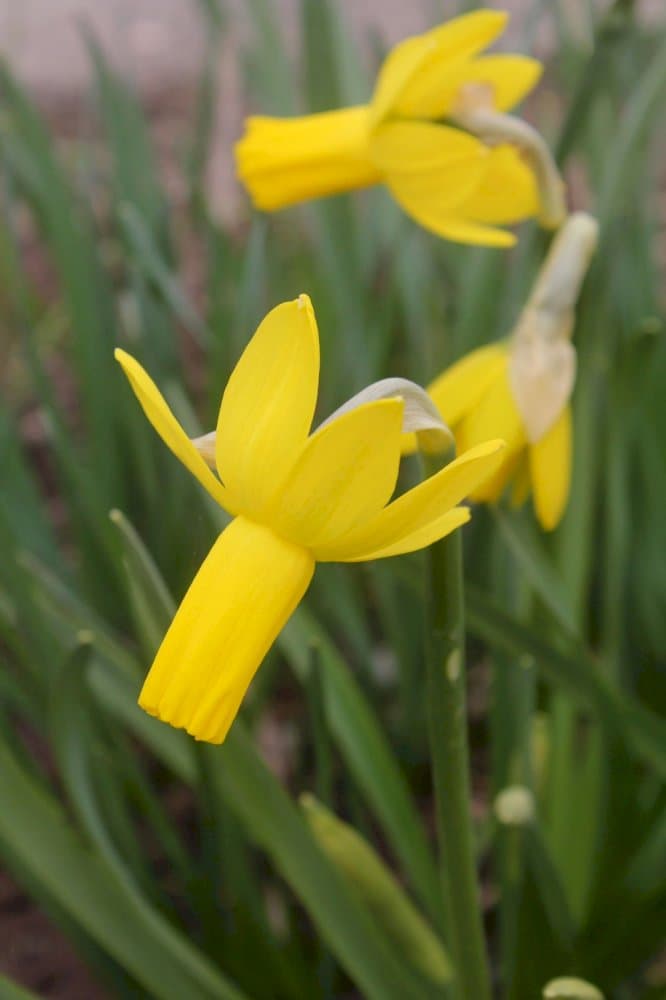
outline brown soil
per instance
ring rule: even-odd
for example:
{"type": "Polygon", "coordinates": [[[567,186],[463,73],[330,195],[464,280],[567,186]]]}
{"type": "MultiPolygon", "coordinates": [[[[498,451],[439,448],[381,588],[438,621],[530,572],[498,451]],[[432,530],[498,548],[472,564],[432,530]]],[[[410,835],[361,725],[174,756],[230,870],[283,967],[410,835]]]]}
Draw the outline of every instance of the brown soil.
{"type": "Polygon", "coordinates": [[[34,903],[13,881],[7,873],[0,871],[0,972],[42,997],[51,1000],[105,1000],[109,996],[94,981],[82,961],[62,934],[34,903]]]}

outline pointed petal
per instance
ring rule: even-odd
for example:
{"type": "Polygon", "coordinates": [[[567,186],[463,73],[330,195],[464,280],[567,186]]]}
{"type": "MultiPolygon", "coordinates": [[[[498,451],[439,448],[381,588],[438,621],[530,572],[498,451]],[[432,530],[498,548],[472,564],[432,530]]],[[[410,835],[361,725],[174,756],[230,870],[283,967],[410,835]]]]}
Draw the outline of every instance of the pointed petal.
{"type": "Polygon", "coordinates": [[[457,212],[457,206],[469,198],[483,178],[487,153],[483,145],[460,130],[442,125],[419,122],[393,122],[381,126],[373,137],[371,145],[371,154],[389,189],[403,209],[428,228],[437,230],[438,218],[449,218],[457,212]]]}
{"type": "Polygon", "coordinates": [[[428,387],[428,391],[447,425],[454,427],[466,413],[475,408],[491,384],[507,369],[507,346],[503,343],[493,343],[473,351],[451,366],[428,387]]]}
{"type": "Polygon", "coordinates": [[[369,155],[370,112],[367,105],[289,119],[260,117],[249,117],[246,122],[246,133],[236,145],[235,153],[238,176],[249,192],[256,207],[266,211],[273,211],[302,201],[365,187],[377,183],[381,178],[369,155]]]}
{"type": "MultiPolygon", "coordinates": [[[[434,380],[428,388],[428,393],[446,425],[454,428],[467,412],[474,408],[492,383],[506,368],[508,355],[506,345],[501,342],[476,349],[453,364],[434,380]]],[[[423,449],[414,433],[403,433],[401,444],[401,453],[406,456],[423,449]]]]}
{"type": "Polygon", "coordinates": [[[539,522],[544,529],[549,531],[555,528],[562,517],[569,496],[572,455],[572,428],[571,409],[567,406],[551,429],[536,443],[529,447],[529,461],[534,505],[539,522]]]}
{"type": "Polygon", "coordinates": [[[502,54],[481,57],[470,61],[465,68],[466,79],[477,83],[490,84],[493,89],[493,106],[500,111],[508,111],[523,100],[538,83],[542,75],[543,67],[539,61],[523,55],[509,55],[502,54]]]}
{"type": "Polygon", "coordinates": [[[234,509],[230,498],[224,487],[208,467],[195,446],[178,422],[154,383],[139,363],[122,349],[115,349],[114,356],[121,366],[147,418],[167,446],[172,452],[198,480],[218,503],[233,513],[234,509]]]}
{"type": "Polygon", "coordinates": [[[432,98],[440,85],[443,74],[487,47],[504,30],[508,16],[502,12],[485,10],[473,12],[454,19],[427,33],[406,40],[392,50],[381,68],[372,102],[373,119],[378,122],[388,114],[409,117],[427,117],[432,98]]]}
{"type": "Polygon", "coordinates": [[[395,488],[399,465],[403,402],[396,399],[386,399],[364,404],[320,428],[309,440],[271,511],[271,523],[279,533],[317,552],[318,547],[372,518],[388,501],[395,488]]]}
{"type": "Polygon", "coordinates": [[[502,374],[493,381],[475,407],[467,413],[456,429],[456,440],[460,450],[471,448],[492,436],[500,437],[507,443],[502,463],[493,476],[486,479],[482,485],[471,492],[469,497],[476,501],[494,501],[504,488],[510,469],[510,463],[525,447],[527,443],[524,426],[513,397],[505,369],[502,374]]]}
{"type": "Polygon", "coordinates": [[[313,575],[314,561],[308,552],[280,539],[265,527],[240,517],[234,520],[218,538],[186,594],[158,652],[139,697],[139,704],[150,714],[187,731],[198,739],[219,743],[223,741],[254,675],[273,642],[303,596],[313,575]]]}
{"type": "Polygon", "coordinates": [[[309,297],[301,294],[298,299],[275,307],[263,320],[232,373],[222,399],[216,434],[216,455],[218,471],[239,509],[247,514],[261,514],[270,499],[280,488],[307,439],[316,403],[319,369],[319,341],[315,317],[309,297]]]}
{"type": "Polygon", "coordinates": [[[401,496],[382,510],[371,520],[329,544],[319,546],[316,552],[317,560],[352,561],[399,544],[416,533],[438,521],[495,471],[502,459],[503,441],[495,440],[486,442],[460,456],[436,474],[401,496]]]}
{"type": "Polygon", "coordinates": [[[422,549],[441,539],[471,519],[471,513],[468,507],[455,507],[439,517],[413,532],[403,536],[397,541],[390,545],[371,551],[366,551],[346,561],[353,562],[375,560],[404,554],[422,549]]]}
{"type": "Polygon", "coordinates": [[[465,100],[466,92],[487,88],[488,103],[497,110],[505,111],[517,104],[535,87],[542,73],[541,64],[536,60],[520,55],[493,55],[465,61],[454,66],[440,66],[440,79],[433,85],[428,98],[423,100],[421,114],[425,117],[436,119],[444,117],[455,109],[458,102],[465,100]]]}
{"type": "Polygon", "coordinates": [[[514,147],[504,144],[488,151],[483,178],[459,208],[460,215],[470,221],[494,224],[510,224],[538,215],[540,208],[540,200],[537,182],[534,174],[514,147]]]}
{"type": "MultiPolygon", "coordinates": [[[[455,168],[462,168],[470,162],[475,163],[477,159],[486,160],[486,149],[481,142],[458,128],[436,123],[413,121],[393,121],[380,125],[373,134],[371,142],[371,155],[378,168],[390,179],[397,177],[417,183],[427,181],[433,189],[437,186],[440,171],[455,168]]],[[[460,194],[443,192],[452,199],[461,200],[460,194]]],[[[467,186],[474,187],[474,180],[467,186]]]]}
{"type": "Polygon", "coordinates": [[[435,123],[402,121],[382,124],[373,135],[370,147],[372,158],[383,175],[386,185],[403,209],[425,227],[447,239],[481,245],[509,246],[516,242],[513,234],[479,223],[512,222],[537,214],[539,207],[538,188],[532,172],[513,148],[507,145],[491,149],[460,129],[435,123]]]}
{"type": "Polygon", "coordinates": [[[431,213],[426,216],[418,217],[415,212],[410,212],[420,223],[443,238],[452,241],[477,246],[485,246],[501,248],[506,248],[516,245],[517,237],[511,232],[498,228],[482,225],[451,215],[447,216],[431,213]]]}

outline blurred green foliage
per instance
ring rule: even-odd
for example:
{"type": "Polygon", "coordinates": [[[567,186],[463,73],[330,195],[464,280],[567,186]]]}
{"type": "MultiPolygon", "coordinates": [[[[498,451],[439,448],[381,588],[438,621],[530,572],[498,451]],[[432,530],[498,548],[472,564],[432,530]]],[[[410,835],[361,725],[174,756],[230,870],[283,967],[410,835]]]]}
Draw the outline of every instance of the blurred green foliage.
{"type": "MultiPolygon", "coordinates": [[[[160,181],[146,121],[130,88],[90,41],[90,59],[104,145],[60,149],[8,66],[0,70],[0,316],[3,362],[0,414],[0,854],[14,875],[64,929],[111,995],[182,999],[368,996],[382,999],[446,995],[423,961],[412,961],[330,850],[323,850],[294,799],[308,789],[376,846],[400,880],[390,881],[413,925],[438,935],[442,968],[448,960],[433,844],[423,699],[423,574],[420,556],[360,567],[326,566],[273,650],[227,743],[202,747],[136,708],[138,687],[175,606],[221,525],[219,513],[157,440],[112,360],[113,346],[125,345],[150,371],[189,430],[210,429],[227,375],[261,316],[276,303],[307,290],[315,302],[322,338],[322,416],[371,380],[397,373],[426,383],[448,361],[509,331],[548,242],[527,226],[511,253],[440,244],[405,219],[382,191],[333,199],[227,229],[205,194],[223,16],[214,0],[201,1],[209,44],[182,161],[187,206],[173,210],[160,181]],[[287,782],[278,780],[257,748],[257,736],[278,710],[287,713],[287,782]],[[202,294],[190,294],[181,278],[186,245],[202,275],[202,294]],[[46,261],[50,288],[35,280],[34,253],[46,261]]],[[[600,217],[602,240],[578,309],[574,489],[566,520],[553,538],[540,537],[529,512],[477,511],[465,534],[470,652],[478,677],[491,680],[482,722],[473,723],[475,772],[485,808],[478,832],[488,935],[498,987],[508,1000],[537,997],[549,978],[579,974],[618,1000],[658,996],[656,953],[663,937],[666,739],[662,715],[665,698],[666,405],[663,300],[659,300],[658,121],[666,90],[666,38],[641,26],[638,3],[618,2],[602,17],[586,4],[591,46],[570,34],[566,4],[534,4],[531,31],[546,20],[557,36],[556,51],[529,114],[547,129],[572,185],[571,203],[600,217]],[[501,824],[491,808],[498,791],[517,783],[533,791],[537,817],[523,827],[501,824]]],[[[337,3],[301,0],[301,58],[295,70],[283,44],[277,10],[269,0],[250,0],[255,32],[244,59],[247,107],[285,114],[364,100],[372,81],[337,3]]],[[[0,979],[0,997],[25,995],[0,979]]]]}

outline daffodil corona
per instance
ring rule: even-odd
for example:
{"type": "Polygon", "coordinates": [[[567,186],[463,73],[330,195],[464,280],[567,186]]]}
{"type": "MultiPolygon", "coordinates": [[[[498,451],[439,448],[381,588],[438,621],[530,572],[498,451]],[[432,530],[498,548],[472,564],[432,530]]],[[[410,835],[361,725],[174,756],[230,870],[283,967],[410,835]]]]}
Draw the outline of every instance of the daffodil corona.
{"type": "Polygon", "coordinates": [[[465,15],[420,36],[409,38],[394,48],[382,66],[370,104],[291,119],[252,117],[247,120],[247,131],[236,147],[237,171],[259,209],[271,211],[306,200],[383,183],[406,212],[424,226],[446,239],[475,244],[507,246],[516,238],[501,227],[536,215],[544,226],[556,228],[564,218],[565,210],[562,183],[544,141],[532,127],[506,113],[534,87],[542,71],[538,61],[518,55],[478,56],[505,28],[507,14],[486,10],[465,15]]]}
{"type": "Polygon", "coordinates": [[[187,437],[156,387],[137,361],[119,349],[115,353],[147,417],[169,448],[234,519],[219,536],[190,587],[164,639],[142,689],[139,702],[147,712],[208,742],[223,742],[256,669],[308,588],[317,561],[359,561],[397,555],[427,546],[469,520],[469,511],[458,503],[498,467],[502,441],[484,442],[394,501],[403,432],[411,428],[423,433],[427,447],[441,422],[432,419],[430,403],[417,416],[408,383],[392,380],[352,401],[310,434],[318,389],[319,343],[314,313],[307,295],[274,308],[260,325],[232,373],[221,402],[216,432],[194,441],[187,437]],[[413,416],[404,423],[408,407],[413,416]]]}
{"type": "MultiPolygon", "coordinates": [[[[536,514],[542,527],[550,531],[560,522],[569,495],[572,455],[572,420],[569,402],[575,382],[576,354],[570,339],[573,332],[576,300],[596,245],[598,228],[596,221],[584,212],[571,215],[556,237],[511,339],[477,349],[453,365],[427,388],[441,415],[454,432],[458,448],[463,451],[494,435],[507,442],[502,465],[470,494],[471,500],[497,502],[509,482],[513,481],[513,502],[520,505],[532,491],[536,514]]],[[[404,451],[414,450],[417,443],[405,438],[404,451]]]]}

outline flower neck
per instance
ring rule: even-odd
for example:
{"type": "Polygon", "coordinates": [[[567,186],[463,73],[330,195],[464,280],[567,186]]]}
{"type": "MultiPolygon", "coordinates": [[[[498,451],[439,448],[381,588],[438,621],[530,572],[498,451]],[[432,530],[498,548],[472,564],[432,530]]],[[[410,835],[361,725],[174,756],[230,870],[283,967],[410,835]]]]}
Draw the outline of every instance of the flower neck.
{"type": "Polygon", "coordinates": [[[576,213],[569,218],[556,237],[534,285],[532,292],[511,337],[508,373],[513,395],[526,427],[527,436],[531,443],[536,443],[552,426],[570,399],[576,377],[576,352],[570,341],[575,321],[575,305],[597,241],[598,223],[586,213],[576,213]]]}
{"type": "Polygon", "coordinates": [[[494,106],[492,88],[472,82],[461,88],[450,116],[452,121],[480,139],[489,146],[508,144],[518,148],[533,172],[538,186],[540,201],[539,223],[545,228],[554,229],[561,225],[566,217],[565,188],[548,146],[539,132],[523,120],[497,110],[494,106]]]}

